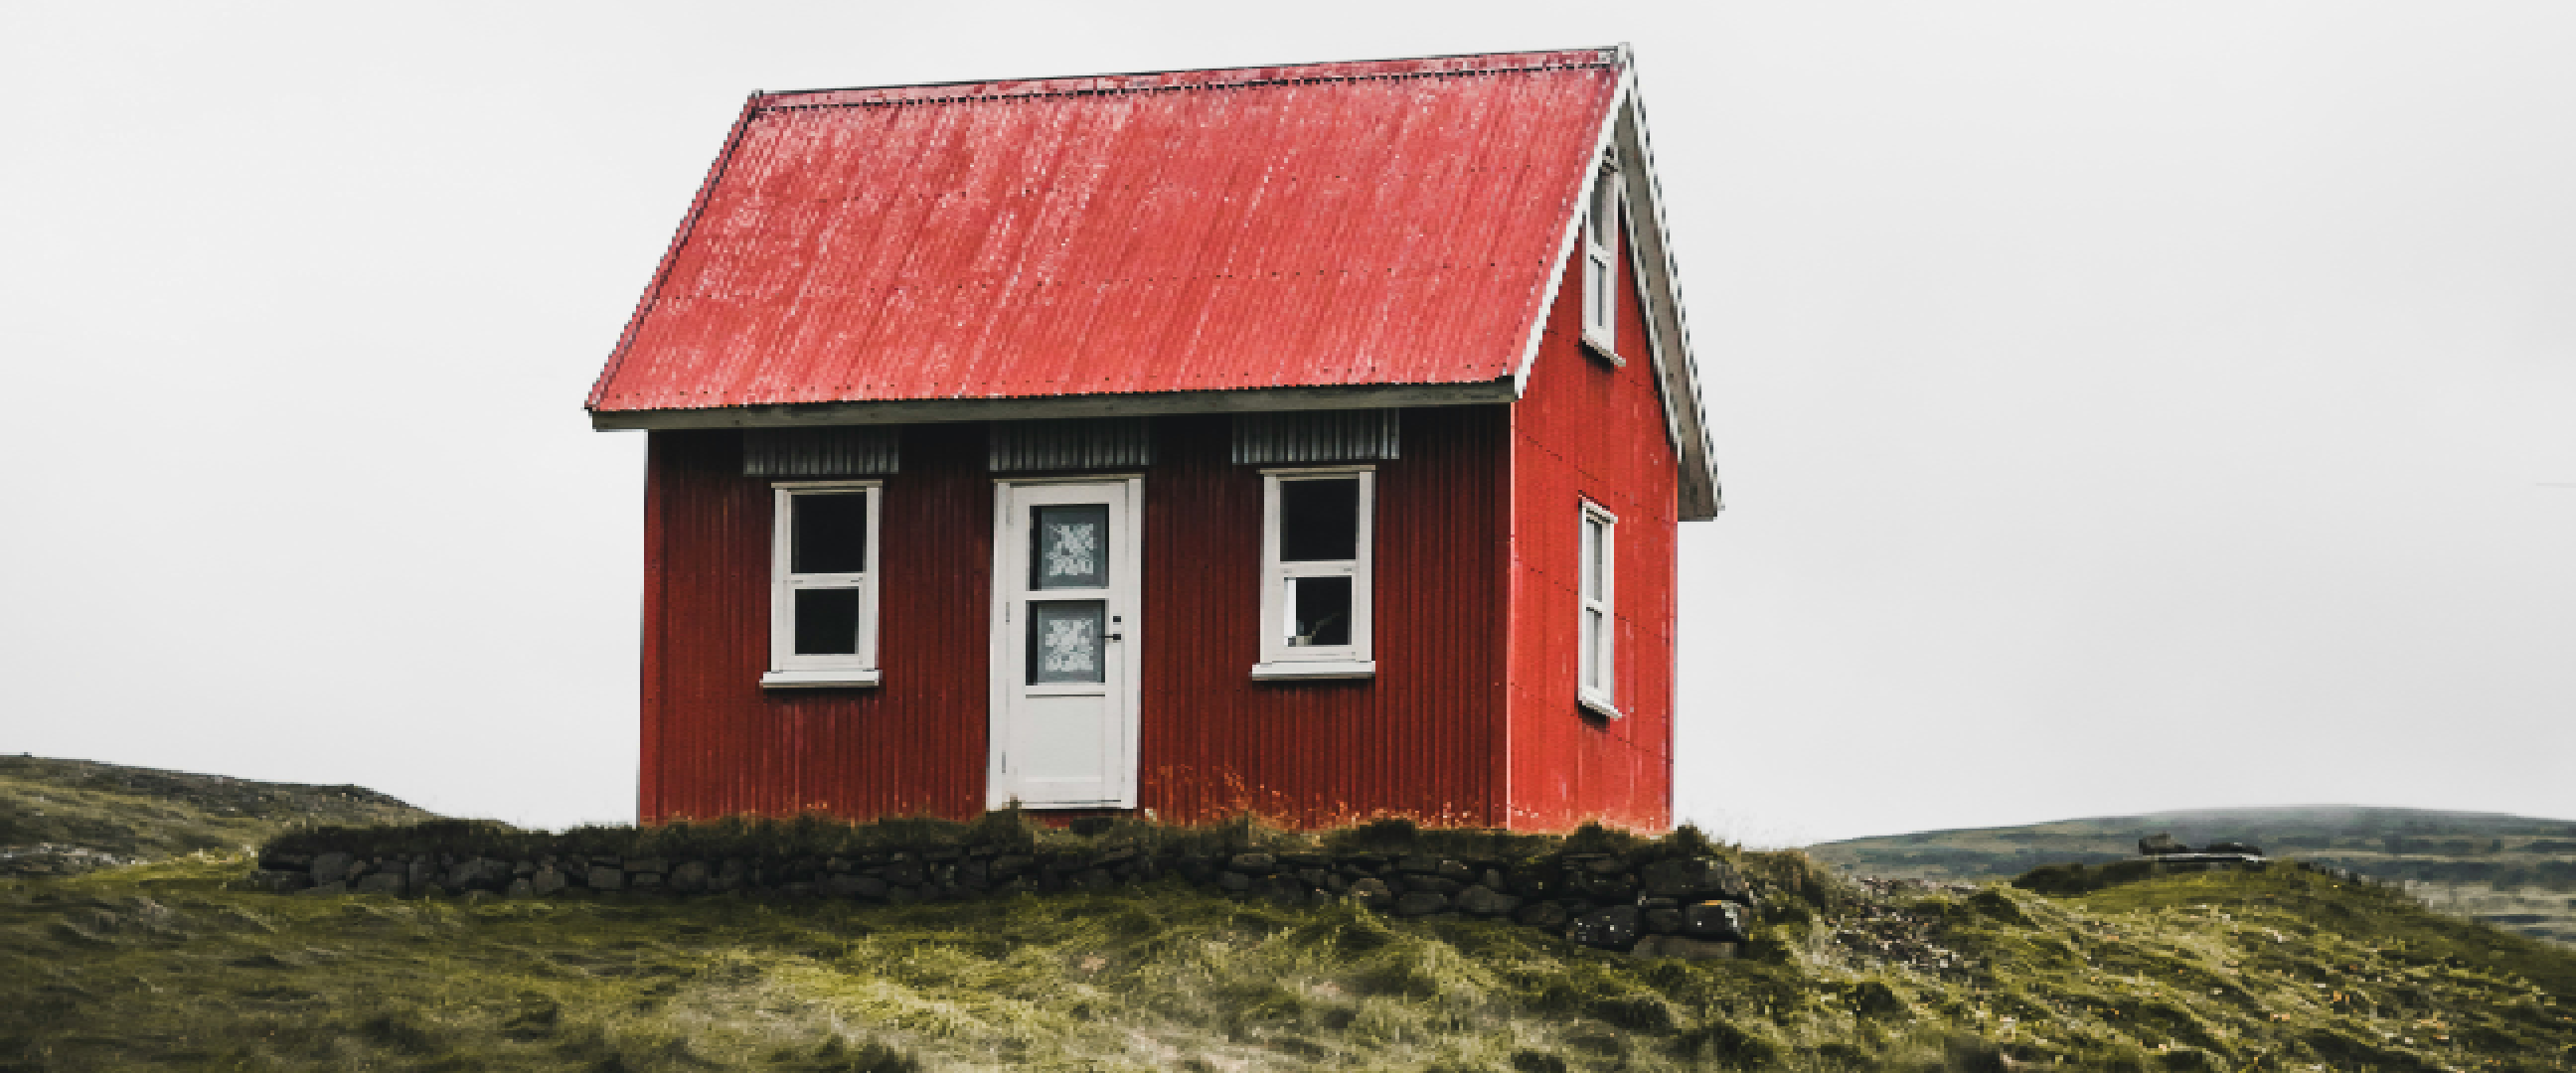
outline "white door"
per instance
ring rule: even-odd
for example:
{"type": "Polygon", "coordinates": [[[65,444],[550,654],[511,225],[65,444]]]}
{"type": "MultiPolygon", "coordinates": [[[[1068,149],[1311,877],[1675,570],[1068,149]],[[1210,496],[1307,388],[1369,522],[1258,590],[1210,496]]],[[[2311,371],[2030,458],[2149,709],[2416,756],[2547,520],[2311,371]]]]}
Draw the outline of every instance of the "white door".
{"type": "Polygon", "coordinates": [[[1076,482],[997,484],[993,629],[993,688],[988,803],[995,808],[1015,798],[1026,808],[1134,807],[1138,697],[1138,549],[1141,478],[1076,482]]]}

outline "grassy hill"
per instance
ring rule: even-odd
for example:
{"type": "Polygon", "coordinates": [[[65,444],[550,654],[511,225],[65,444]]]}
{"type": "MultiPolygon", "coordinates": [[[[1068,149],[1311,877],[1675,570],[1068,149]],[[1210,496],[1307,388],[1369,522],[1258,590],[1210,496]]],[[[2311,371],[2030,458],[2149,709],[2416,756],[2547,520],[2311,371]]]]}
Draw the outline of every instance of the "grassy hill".
{"type": "Polygon", "coordinates": [[[1351,907],[1283,908],[1162,881],[1100,892],[888,907],[835,901],[603,896],[549,900],[282,895],[239,889],[248,856],[205,852],[63,878],[0,880],[0,1070],[223,1069],[951,1070],[1346,1069],[1545,1071],[1737,1068],[2003,1070],[2034,1063],[2086,1069],[2569,1070],[2576,1051],[2576,953],[2433,912],[2386,888],[2297,870],[2166,878],[2054,899],[2003,885],[1841,880],[1796,870],[1796,855],[1739,855],[1764,888],[1764,924],[1742,960],[1689,962],[1590,952],[1531,929],[1477,921],[1398,922],[1351,907]]]}
{"type": "Polygon", "coordinates": [[[2134,856],[2138,838],[2164,831],[2193,846],[2223,839],[2253,843],[2274,854],[2346,869],[2397,884],[2437,908],[2561,943],[2576,944],[2576,822],[2484,813],[2339,806],[2301,806],[2183,811],[1855,839],[1809,847],[1811,855],[1859,875],[1964,880],[2006,878],[2050,863],[2102,863],[2134,856]]]}
{"type": "Polygon", "coordinates": [[[306,786],[31,756],[0,756],[0,876],[62,875],[210,850],[238,851],[295,826],[415,822],[435,817],[389,796],[354,786],[306,786]]]}

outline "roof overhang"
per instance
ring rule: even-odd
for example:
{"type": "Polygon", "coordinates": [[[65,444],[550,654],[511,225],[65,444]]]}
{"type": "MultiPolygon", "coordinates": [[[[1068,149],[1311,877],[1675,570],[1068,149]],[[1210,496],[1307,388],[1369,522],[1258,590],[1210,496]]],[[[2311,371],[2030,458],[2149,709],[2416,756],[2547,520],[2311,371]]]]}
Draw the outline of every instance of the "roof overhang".
{"type": "MultiPolygon", "coordinates": [[[[1667,436],[1680,463],[1678,515],[1683,520],[1710,520],[1723,509],[1722,492],[1706,423],[1659,182],[1656,176],[1632,52],[1624,43],[1616,49],[1620,83],[1595,148],[1595,159],[1615,147],[1620,164],[1617,174],[1629,209],[1625,222],[1632,267],[1641,284],[1651,360],[1665,411],[1667,436]]],[[[1554,306],[1555,291],[1578,242],[1583,213],[1579,208],[1566,223],[1543,311],[1554,306]]],[[[1525,387],[1546,322],[1544,313],[1530,328],[1516,383],[1525,387]]],[[[1590,169],[1577,205],[1589,204],[1601,169],[1590,169]]]]}
{"type": "Polygon", "coordinates": [[[1413,407],[1510,403],[1518,397],[1514,380],[1504,379],[1486,383],[1431,385],[1380,385],[1002,398],[904,400],[660,410],[592,412],[592,425],[596,430],[762,428],[845,425],[933,423],[968,421],[1413,407]]]}

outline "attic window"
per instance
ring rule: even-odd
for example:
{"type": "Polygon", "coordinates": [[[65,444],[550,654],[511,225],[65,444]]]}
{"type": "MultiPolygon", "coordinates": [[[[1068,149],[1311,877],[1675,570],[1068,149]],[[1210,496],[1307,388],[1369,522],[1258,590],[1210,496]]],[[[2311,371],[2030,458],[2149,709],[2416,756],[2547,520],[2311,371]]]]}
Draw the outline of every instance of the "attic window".
{"type": "Polygon", "coordinates": [[[1616,259],[1620,213],[1620,180],[1615,158],[1605,158],[1594,182],[1584,224],[1583,342],[1616,365],[1620,363],[1615,346],[1616,297],[1617,285],[1616,259]]]}

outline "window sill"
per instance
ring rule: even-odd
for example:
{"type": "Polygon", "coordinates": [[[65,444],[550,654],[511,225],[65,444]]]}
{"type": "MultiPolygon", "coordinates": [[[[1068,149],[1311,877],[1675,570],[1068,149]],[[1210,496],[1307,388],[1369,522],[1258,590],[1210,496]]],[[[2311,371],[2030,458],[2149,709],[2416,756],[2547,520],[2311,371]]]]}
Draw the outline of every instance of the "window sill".
{"type": "Polygon", "coordinates": [[[1624,368],[1625,360],[1616,353],[1613,343],[1587,332],[1582,339],[1584,348],[1594,356],[1606,362],[1615,368],[1624,368]]]}
{"type": "Polygon", "coordinates": [[[1582,708],[1609,719],[1620,719],[1625,717],[1609,699],[1598,694],[1584,693],[1579,697],[1582,708]]]}
{"type": "Polygon", "coordinates": [[[830,670],[804,670],[768,671],[762,676],[760,684],[765,688],[875,688],[881,683],[879,670],[834,669],[830,670]]]}
{"type": "Polygon", "coordinates": [[[1280,680],[1316,680],[1372,678],[1377,667],[1373,660],[1365,661],[1319,661],[1262,663],[1254,665],[1250,676],[1257,681],[1280,680]]]}

